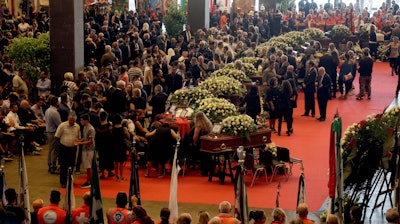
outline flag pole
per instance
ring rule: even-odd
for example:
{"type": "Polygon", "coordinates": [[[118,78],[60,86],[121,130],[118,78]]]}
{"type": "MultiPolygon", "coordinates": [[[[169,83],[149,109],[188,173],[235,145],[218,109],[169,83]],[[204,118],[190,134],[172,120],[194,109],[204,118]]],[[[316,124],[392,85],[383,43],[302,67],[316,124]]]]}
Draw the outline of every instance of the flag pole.
{"type": "Polygon", "coordinates": [[[21,206],[24,211],[26,219],[25,219],[27,223],[30,223],[31,219],[30,208],[29,187],[28,182],[28,178],[25,159],[24,154],[24,137],[22,134],[19,136],[19,140],[21,144],[21,147],[19,161],[19,167],[20,179],[19,183],[20,189],[19,188],[20,197],[22,197],[20,203],[21,206]]]}
{"type": "Polygon", "coordinates": [[[281,184],[279,180],[277,187],[276,203],[275,207],[278,208],[279,208],[279,202],[280,192],[281,184]]]}
{"type": "Polygon", "coordinates": [[[171,176],[170,187],[170,192],[169,205],[170,213],[169,222],[174,224],[177,220],[178,216],[178,200],[177,196],[178,192],[178,176],[180,169],[179,165],[177,163],[177,154],[180,144],[180,134],[178,131],[177,136],[177,140],[173,161],[171,176]]]}
{"type": "Polygon", "coordinates": [[[139,184],[138,165],[137,161],[136,144],[135,138],[133,136],[131,155],[131,176],[129,190],[129,199],[128,197],[129,203],[129,208],[132,209],[133,207],[132,196],[135,196],[137,199],[137,205],[141,205],[140,187],[139,184]]]}

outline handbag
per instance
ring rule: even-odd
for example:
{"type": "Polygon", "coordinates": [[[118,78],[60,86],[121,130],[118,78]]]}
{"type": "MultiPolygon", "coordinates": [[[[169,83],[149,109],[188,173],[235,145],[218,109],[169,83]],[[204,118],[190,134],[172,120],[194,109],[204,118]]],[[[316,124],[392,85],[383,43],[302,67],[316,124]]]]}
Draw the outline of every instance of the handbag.
{"type": "Polygon", "coordinates": [[[352,79],[353,77],[352,73],[350,71],[348,74],[344,75],[344,80],[347,81],[352,79]]]}
{"type": "Polygon", "coordinates": [[[389,47],[385,54],[386,57],[389,57],[391,53],[391,48],[389,45],[389,47]]]}

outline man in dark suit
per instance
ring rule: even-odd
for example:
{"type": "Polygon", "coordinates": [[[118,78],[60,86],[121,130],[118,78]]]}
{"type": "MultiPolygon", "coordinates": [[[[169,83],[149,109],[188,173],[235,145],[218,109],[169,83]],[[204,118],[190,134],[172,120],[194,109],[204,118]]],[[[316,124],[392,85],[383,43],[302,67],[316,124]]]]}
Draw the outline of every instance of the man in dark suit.
{"type": "MultiPolygon", "coordinates": [[[[152,123],[155,119],[156,115],[160,114],[165,112],[165,104],[168,98],[168,97],[163,91],[163,89],[161,85],[156,85],[154,88],[154,92],[155,94],[151,99],[149,102],[149,105],[153,107],[152,112],[152,123]]],[[[179,76],[178,74],[177,76],[179,76]]]]}
{"type": "Polygon", "coordinates": [[[177,63],[174,63],[174,65],[171,69],[171,73],[167,75],[166,80],[167,94],[172,93],[173,93],[177,90],[182,88],[183,84],[183,77],[175,72],[177,72],[177,63]]]}
{"type": "Polygon", "coordinates": [[[332,91],[332,95],[335,99],[336,95],[337,88],[336,81],[337,72],[336,69],[338,64],[334,61],[333,57],[330,53],[326,53],[321,57],[319,62],[318,67],[324,67],[324,68],[326,72],[330,77],[333,85],[332,91]]]}
{"type": "MultiPolygon", "coordinates": [[[[358,70],[360,74],[359,80],[360,90],[359,95],[356,100],[362,100],[365,93],[366,92],[367,92],[369,101],[371,98],[371,83],[373,64],[373,60],[369,54],[369,49],[364,47],[363,52],[363,56],[360,60],[359,63],[359,68],[358,70]]],[[[396,91],[396,97],[398,96],[398,92],[400,89],[400,87],[399,82],[396,91]]]]}
{"type": "Polygon", "coordinates": [[[181,34],[183,36],[183,40],[185,43],[189,43],[190,40],[192,36],[190,29],[190,25],[186,24],[185,27],[185,31],[182,31],[181,34]]]}
{"type": "Polygon", "coordinates": [[[310,111],[311,111],[312,118],[313,117],[315,117],[315,95],[314,97],[315,91],[315,85],[317,74],[317,70],[316,70],[314,61],[309,60],[306,64],[306,73],[304,79],[304,81],[302,85],[305,96],[305,112],[300,116],[308,116],[310,111]]]}
{"type": "Polygon", "coordinates": [[[325,67],[320,67],[318,68],[318,72],[317,83],[318,81],[317,88],[317,94],[318,104],[320,112],[320,117],[317,119],[320,121],[325,121],[326,117],[326,113],[327,105],[330,95],[331,80],[329,76],[325,71],[325,67]]]}

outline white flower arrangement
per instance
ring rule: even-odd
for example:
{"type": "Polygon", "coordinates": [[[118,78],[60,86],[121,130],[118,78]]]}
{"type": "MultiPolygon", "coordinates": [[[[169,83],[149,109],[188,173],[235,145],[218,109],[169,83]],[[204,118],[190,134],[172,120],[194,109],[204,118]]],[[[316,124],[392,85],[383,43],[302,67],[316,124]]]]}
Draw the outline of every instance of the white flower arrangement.
{"type": "MultiPolygon", "coordinates": [[[[243,61],[242,65],[244,69],[245,74],[248,76],[252,76],[257,75],[257,71],[253,64],[249,63],[244,63],[243,61]]],[[[235,69],[235,64],[233,63],[229,63],[225,65],[224,69],[235,69]]]]}
{"type": "Polygon", "coordinates": [[[325,34],[321,29],[317,28],[308,28],[303,31],[303,32],[308,38],[310,40],[323,39],[325,36],[325,34]]]}
{"type": "Polygon", "coordinates": [[[242,71],[240,70],[227,68],[223,68],[215,71],[210,75],[211,78],[214,77],[226,76],[232,78],[233,78],[241,82],[246,82],[251,81],[247,75],[242,71]]]}
{"type": "Polygon", "coordinates": [[[234,104],[230,103],[227,99],[218,98],[212,97],[214,98],[207,98],[199,101],[199,106],[197,109],[198,111],[202,111],[212,122],[217,123],[228,117],[233,115],[237,115],[238,113],[234,104]]]}
{"type": "Polygon", "coordinates": [[[256,57],[244,57],[239,59],[244,63],[248,63],[253,64],[254,68],[255,67],[257,66],[255,65],[264,64],[268,62],[268,60],[262,58],[256,57]]]}
{"type": "Polygon", "coordinates": [[[302,45],[306,42],[308,42],[312,40],[324,38],[325,36],[324,32],[319,29],[315,28],[308,28],[310,29],[306,29],[302,32],[297,31],[293,31],[281,36],[271,38],[269,41],[262,44],[257,47],[258,50],[260,50],[266,46],[269,47],[276,47],[282,50],[286,50],[289,47],[293,47],[302,45]]]}
{"type": "Polygon", "coordinates": [[[333,27],[331,32],[332,38],[342,38],[350,36],[352,34],[350,30],[347,26],[340,24],[338,25],[336,25],[333,27]]]}
{"type": "Polygon", "coordinates": [[[277,148],[274,142],[272,142],[267,144],[266,145],[266,150],[270,151],[273,157],[276,157],[277,155],[277,148]]]}
{"type": "Polygon", "coordinates": [[[233,78],[232,78],[225,76],[221,76],[219,77],[215,77],[209,78],[199,84],[198,88],[207,90],[214,96],[233,96],[231,95],[242,96],[245,92],[245,90],[241,82],[233,78]]]}
{"type": "Polygon", "coordinates": [[[197,88],[194,88],[190,89],[182,89],[176,90],[172,97],[171,101],[172,103],[183,104],[189,103],[188,107],[189,106],[190,106],[194,109],[198,107],[199,101],[206,98],[213,97],[212,93],[211,93],[206,89],[197,88]]]}
{"type": "Polygon", "coordinates": [[[254,121],[250,116],[246,115],[239,115],[235,116],[231,116],[224,119],[221,124],[222,126],[222,132],[228,134],[228,135],[239,136],[249,138],[249,134],[253,133],[257,131],[257,126],[254,122],[254,121]]]}

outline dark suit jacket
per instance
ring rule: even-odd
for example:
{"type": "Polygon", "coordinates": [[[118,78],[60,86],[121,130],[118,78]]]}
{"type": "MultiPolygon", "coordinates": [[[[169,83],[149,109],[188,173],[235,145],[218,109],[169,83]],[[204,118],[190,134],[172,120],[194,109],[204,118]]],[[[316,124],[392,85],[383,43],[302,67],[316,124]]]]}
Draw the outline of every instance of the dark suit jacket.
{"type": "Polygon", "coordinates": [[[328,100],[330,95],[331,80],[329,75],[326,72],[325,74],[322,79],[322,81],[320,76],[319,75],[317,79],[319,84],[320,82],[322,85],[322,87],[319,87],[318,85],[317,92],[317,96],[319,99],[323,99],[328,100]]]}
{"type": "Polygon", "coordinates": [[[309,71],[306,71],[306,74],[304,78],[304,84],[307,86],[304,88],[304,92],[308,92],[313,93],[315,92],[315,85],[317,74],[317,72],[315,68],[313,68],[309,71]]]}

